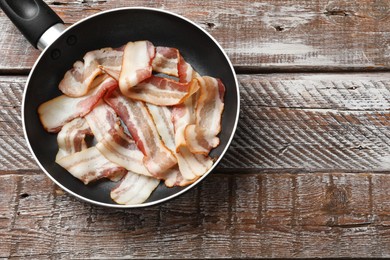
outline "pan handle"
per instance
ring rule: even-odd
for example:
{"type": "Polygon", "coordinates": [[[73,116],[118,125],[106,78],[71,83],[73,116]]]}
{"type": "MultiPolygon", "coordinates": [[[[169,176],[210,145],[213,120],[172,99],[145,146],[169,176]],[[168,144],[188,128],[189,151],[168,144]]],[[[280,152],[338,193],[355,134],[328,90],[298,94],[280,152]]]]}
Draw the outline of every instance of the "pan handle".
{"type": "Polygon", "coordinates": [[[43,0],[0,0],[0,7],[4,12],[22,33],[29,42],[36,48],[43,49],[54,41],[65,28],[63,21],[43,0]],[[50,40],[41,39],[50,30],[50,40]],[[58,32],[55,38],[53,39],[56,30],[58,32]]]}

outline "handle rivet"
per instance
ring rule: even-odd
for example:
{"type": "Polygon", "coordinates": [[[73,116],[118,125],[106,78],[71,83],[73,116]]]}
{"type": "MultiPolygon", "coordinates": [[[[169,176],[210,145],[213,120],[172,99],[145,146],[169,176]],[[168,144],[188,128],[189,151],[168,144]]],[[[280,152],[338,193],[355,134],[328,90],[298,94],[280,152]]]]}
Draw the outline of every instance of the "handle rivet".
{"type": "Polygon", "coordinates": [[[72,46],[76,44],[77,42],[77,37],[73,35],[72,35],[68,37],[66,41],[68,45],[72,46]]]}
{"type": "Polygon", "coordinates": [[[55,60],[59,58],[60,58],[61,54],[61,51],[58,49],[54,49],[51,53],[51,58],[55,60]]]}

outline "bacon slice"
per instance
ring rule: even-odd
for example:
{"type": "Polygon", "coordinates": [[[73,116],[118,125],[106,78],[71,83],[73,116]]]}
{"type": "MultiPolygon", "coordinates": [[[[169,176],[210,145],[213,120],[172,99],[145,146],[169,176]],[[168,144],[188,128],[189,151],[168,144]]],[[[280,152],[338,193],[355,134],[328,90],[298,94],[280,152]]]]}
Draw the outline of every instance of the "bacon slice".
{"type": "Polygon", "coordinates": [[[116,203],[121,204],[128,205],[139,204],[145,202],[149,198],[151,194],[156,188],[159,184],[159,180],[149,177],[137,174],[130,172],[128,172],[121,182],[119,186],[111,191],[111,197],[116,203]]]}
{"type": "Polygon", "coordinates": [[[179,65],[178,63],[178,68],[179,82],[190,82],[191,80],[200,76],[193,68],[190,64],[186,62],[182,56],[180,56],[179,65]]]}
{"type": "Polygon", "coordinates": [[[130,42],[125,46],[123,54],[122,66],[119,78],[119,86],[122,93],[126,95],[128,91],[139,83],[152,75],[152,67],[151,63],[155,55],[155,49],[152,43],[148,41],[138,41],[134,42],[130,42]]]}
{"type": "Polygon", "coordinates": [[[183,103],[179,105],[173,107],[172,112],[172,119],[174,126],[176,151],[178,151],[178,147],[186,145],[185,135],[185,129],[189,124],[194,124],[196,119],[195,114],[196,105],[198,97],[198,92],[189,98],[183,103]]]}
{"type": "Polygon", "coordinates": [[[86,120],[91,129],[92,132],[97,141],[100,142],[105,136],[107,134],[118,126],[120,125],[120,121],[115,112],[110,106],[105,103],[102,99],[85,117],[86,120]]]}
{"type": "Polygon", "coordinates": [[[110,78],[106,78],[99,86],[93,89],[89,92],[84,97],[74,98],[62,95],[46,102],[40,105],[38,109],[38,113],[42,124],[45,129],[49,132],[55,133],[61,130],[62,126],[73,119],[78,117],[82,117],[89,113],[98,102],[104,95],[108,91],[117,88],[117,83],[114,79],[110,78]]]}
{"type": "Polygon", "coordinates": [[[112,180],[116,181],[120,180],[127,171],[127,170],[113,163],[105,158],[99,151],[96,147],[91,147],[85,150],[71,154],[56,161],[60,165],[73,175],[75,177],[79,179],[85,184],[87,184],[93,181],[103,178],[109,178],[112,180]]]}
{"type": "Polygon", "coordinates": [[[203,175],[211,168],[213,164],[213,160],[208,156],[201,154],[195,154],[191,153],[187,146],[179,146],[177,154],[177,158],[180,171],[184,179],[190,183],[196,181],[199,177],[203,175]]]}
{"type": "Polygon", "coordinates": [[[184,133],[187,126],[194,123],[196,119],[195,116],[195,110],[197,98],[197,93],[189,98],[182,104],[174,107],[172,111],[172,116],[175,133],[176,156],[178,161],[179,168],[184,180],[188,181],[187,183],[193,182],[202,175],[210,169],[213,163],[212,159],[210,157],[202,155],[196,155],[190,152],[187,146],[184,133]]]}
{"type": "Polygon", "coordinates": [[[120,126],[116,126],[116,129],[109,132],[100,142],[96,144],[96,148],[108,159],[113,162],[125,168],[130,171],[147,176],[151,176],[151,175],[144,165],[144,155],[138,148],[134,140],[129,137],[123,130],[120,126]]]}
{"type": "Polygon", "coordinates": [[[77,152],[87,149],[87,145],[85,139],[86,134],[91,134],[91,131],[89,127],[84,118],[76,118],[71,121],[63,126],[63,127],[57,136],[57,141],[59,148],[59,150],[56,156],[56,161],[64,157],[77,152]]]}
{"type": "Polygon", "coordinates": [[[166,147],[172,151],[175,151],[176,145],[175,147],[174,130],[174,126],[172,120],[172,113],[170,108],[162,106],[158,106],[146,103],[147,108],[151,115],[156,126],[157,130],[160,135],[162,140],[166,146],[166,147]]]}
{"type": "Polygon", "coordinates": [[[156,54],[154,58],[152,63],[153,71],[166,74],[172,76],[179,77],[178,65],[180,60],[180,55],[179,50],[175,48],[165,47],[156,47],[156,54]]]}
{"type": "Polygon", "coordinates": [[[135,101],[123,96],[118,91],[114,91],[105,97],[105,101],[115,110],[127,127],[130,133],[136,142],[137,146],[145,156],[144,163],[149,172],[154,176],[161,179],[161,174],[176,164],[177,160],[173,154],[164,144],[161,140],[153,120],[144,103],[140,101],[135,101]]]}
{"type": "Polygon", "coordinates": [[[165,174],[165,180],[164,182],[165,186],[169,187],[169,188],[177,186],[184,187],[182,186],[186,186],[194,182],[198,177],[195,176],[189,180],[185,179],[181,173],[181,172],[178,165],[168,170],[167,171],[165,174]]]}
{"type": "Polygon", "coordinates": [[[98,75],[102,74],[102,70],[98,66],[102,66],[108,70],[113,71],[118,71],[121,67],[123,51],[121,49],[103,48],[103,49],[91,51],[85,54],[84,58],[84,62],[80,61],[75,62],[72,69],[66,72],[64,77],[59,85],[59,89],[66,95],[72,97],[80,97],[86,95],[87,93],[93,86],[92,82],[98,75]]]}
{"type": "MultiPolygon", "coordinates": [[[[174,128],[172,120],[172,113],[170,108],[161,106],[157,106],[150,104],[146,104],[149,111],[152,116],[155,123],[157,129],[164,143],[171,152],[177,157],[176,153],[176,149],[174,133],[174,128]]],[[[174,166],[166,171],[164,174],[165,185],[168,187],[179,186],[183,186],[188,185],[192,181],[185,180],[182,175],[180,171],[178,166],[174,166]]]]}
{"type": "Polygon", "coordinates": [[[85,117],[97,141],[96,148],[109,160],[133,172],[149,176],[152,176],[147,170],[143,163],[144,155],[137,147],[134,140],[124,132],[123,128],[120,125],[120,121],[115,111],[108,105],[102,101],[87,115],[85,117]]]}
{"type": "Polygon", "coordinates": [[[152,116],[162,140],[165,144],[175,155],[178,161],[178,166],[168,169],[164,174],[165,185],[168,187],[177,186],[185,186],[195,181],[200,176],[206,172],[212,165],[212,160],[205,156],[194,155],[188,151],[186,147],[180,146],[178,149],[180,153],[176,153],[176,149],[174,127],[172,120],[172,113],[170,108],[147,104],[148,110],[152,116]],[[183,171],[183,174],[180,172],[183,171]]]}
{"type": "Polygon", "coordinates": [[[193,80],[188,83],[180,83],[174,80],[166,78],[151,76],[151,77],[143,81],[126,92],[126,96],[132,99],[143,101],[149,103],[156,105],[163,106],[170,106],[175,105],[181,103],[189,96],[196,92],[199,88],[199,84],[197,80],[193,80]]]}
{"type": "Polygon", "coordinates": [[[185,130],[185,137],[186,143],[191,152],[194,153],[207,155],[211,149],[219,145],[220,141],[217,136],[221,130],[221,118],[224,107],[223,97],[224,97],[225,88],[221,80],[206,76],[198,79],[200,83],[200,94],[196,109],[196,124],[188,125],[185,130]]]}

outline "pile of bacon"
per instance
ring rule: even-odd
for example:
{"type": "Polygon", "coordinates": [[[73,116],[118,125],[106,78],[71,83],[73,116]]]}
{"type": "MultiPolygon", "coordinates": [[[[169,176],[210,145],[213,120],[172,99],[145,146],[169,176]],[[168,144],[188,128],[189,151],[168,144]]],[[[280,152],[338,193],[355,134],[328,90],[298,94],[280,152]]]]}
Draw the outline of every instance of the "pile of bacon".
{"type": "Polygon", "coordinates": [[[82,61],[75,62],[72,69],[67,71],[59,85],[63,94],[40,105],[38,112],[43,126],[49,132],[58,134],[57,138],[59,150],[56,156],[56,162],[85,184],[103,178],[107,178],[113,181],[121,181],[111,192],[111,199],[120,204],[136,204],[143,203],[163,180],[167,187],[190,185],[211,168],[213,160],[209,155],[210,150],[219,145],[218,135],[221,130],[221,118],[224,107],[223,99],[225,90],[223,83],[218,79],[206,76],[201,76],[183,58],[177,49],[166,47],[156,47],[149,41],[130,42],[118,49],[106,48],[86,53],[82,61]],[[85,136],[93,136],[94,141],[90,145],[85,136]]]}

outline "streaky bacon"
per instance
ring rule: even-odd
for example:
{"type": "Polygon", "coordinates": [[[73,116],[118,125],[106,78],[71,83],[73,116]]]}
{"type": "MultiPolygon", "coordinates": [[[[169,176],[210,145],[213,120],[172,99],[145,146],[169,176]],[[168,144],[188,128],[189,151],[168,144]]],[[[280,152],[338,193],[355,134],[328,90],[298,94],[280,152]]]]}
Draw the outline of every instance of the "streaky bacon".
{"type": "Polygon", "coordinates": [[[120,91],[112,91],[110,94],[106,95],[105,100],[116,112],[125,124],[136,143],[138,147],[145,156],[144,163],[149,172],[154,176],[161,179],[161,174],[176,164],[177,161],[174,155],[164,144],[161,139],[151,116],[144,103],[140,101],[132,100],[120,94],[120,91]]]}
{"type": "Polygon", "coordinates": [[[193,79],[200,76],[193,68],[189,63],[187,63],[180,53],[178,49],[169,47],[156,47],[156,53],[155,57],[152,62],[153,70],[157,72],[166,74],[172,76],[178,77],[180,82],[184,83],[189,82],[193,79]]]}
{"type": "Polygon", "coordinates": [[[195,116],[196,100],[197,102],[198,97],[197,93],[190,97],[182,104],[173,107],[172,112],[172,117],[174,128],[176,149],[175,150],[179,168],[184,180],[188,183],[194,182],[197,179],[210,169],[213,163],[212,159],[208,156],[194,154],[190,152],[187,146],[184,133],[187,126],[194,123],[196,119],[195,116]]]}
{"type": "Polygon", "coordinates": [[[172,120],[172,113],[170,108],[148,104],[147,103],[148,110],[152,116],[162,140],[165,144],[175,155],[178,161],[178,165],[167,170],[163,175],[162,179],[164,179],[166,187],[179,186],[185,186],[193,182],[210,168],[212,164],[212,160],[209,158],[204,156],[194,155],[187,151],[187,148],[180,146],[179,148],[179,153],[176,153],[176,149],[174,127],[172,120]],[[181,171],[183,171],[185,178],[183,175],[181,171]]]}
{"type": "Polygon", "coordinates": [[[117,125],[114,129],[111,130],[96,145],[97,149],[108,159],[113,162],[125,168],[130,171],[147,176],[152,176],[146,168],[144,164],[144,155],[138,148],[134,140],[129,137],[123,130],[124,129],[117,125]]]}
{"type": "Polygon", "coordinates": [[[128,172],[122,180],[118,187],[114,188],[110,194],[111,198],[118,204],[128,205],[139,204],[145,202],[150,196],[152,192],[156,189],[160,182],[160,181],[154,178],[149,177],[130,172],[128,172]]]}
{"type": "Polygon", "coordinates": [[[186,62],[182,56],[180,56],[179,65],[178,63],[178,68],[179,82],[190,82],[191,80],[200,76],[193,68],[190,64],[186,62]]]}
{"type": "Polygon", "coordinates": [[[135,86],[142,81],[148,78],[152,75],[152,67],[151,63],[155,55],[155,47],[151,42],[147,41],[136,41],[127,43],[124,49],[121,70],[119,78],[119,85],[121,92],[125,95],[131,88],[135,86]]]}
{"type": "Polygon", "coordinates": [[[172,76],[179,77],[178,65],[180,60],[180,55],[179,50],[175,48],[165,47],[156,47],[156,54],[154,58],[152,63],[153,71],[166,74],[172,76]]]}
{"type": "Polygon", "coordinates": [[[95,138],[99,142],[104,138],[107,133],[116,128],[116,126],[120,125],[120,120],[117,115],[115,111],[101,99],[98,103],[85,117],[86,120],[95,138]]]}
{"type": "Polygon", "coordinates": [[[187,83],[181,83],[171,79],[167,78],[152,76],[147,79],[143,81],[126,92],[126,96],[132,99],[143,101],[149,103],[156,105],[163,106],[170,106],[178,104],[183,102],[189,96],[196,92],[199,88],[199,84],[197,80],[193,80],[187,83]]]}
{"type": "Polygon", "coordinates": [[[196,109],[196,120],[195,124],[188,125],[185,130],[185,138],[187,146],[192,153],[207,155],[211,149],[219,145],[220,141],[217,136],[221,130],[221,119],[224,106],[223,98],[224,98],[225,87],[220,80],[206,76],[198,78],[200,85],[200,91],[196,109]]]}
{"type": "MultiPolygon", "coordinates": [[[[172,113],[170,108],[162,106],[158,106],[150,104],[146,104],[149,111],[152,116],[159,134],[160,134],[162,140],[167,147],[177,157],[176,153],[176,149],[174,133],[174,128],[172,120],[172,113]]],[[[164,172],[162,179],[164,179],[166,187],[180,186],[184,186],[190,183],[190,181],[185,180],[182,175],[179,169],[178,165],[172,167],[164,172]]]]}
{"type": "Polygon", "coordinates": [[[175,139],[176,151],[178,151],[178,147],[186,145],[185,135],[185,129],[189,124],[194,124],[196,119],[195,115],[195,111],[198,97],[198,92],[184,101],[182,104],[177,105],[172,107],[172,121],[174,125],[175,139]]]}
{"type": "Polygon", "coordinates": [[[197,179],[195,178],[194,178],[190,180],[186,180],[181,173],[178,165],[173,167],[172,168],[167,170],[165,174],[165,179],[164,184],[169,188],[177,186],[182,186],[180,187],[186,186],[192,183],[197,179]]]}
{"type": "Polygon", "coordinates": [[[174,127],[173,125],[171,108],[163,106],[158,106],[151,104],[146,103],[147,108],[152,117],[155,124],[158,132],[160,136],[166,147],[172,151],[176,151],[175,150],[174,127]]]}
{"type": "Polygon", "coordinates": [[[59,150],[56,156],[56,161],[64,157],[77,152],[87,149],[87,145],[85,139],[86,134],[91,134],[91,131],[89,127],[84,118],[76,118],[64,125],[60,131],[57,136],[57,141],[59,150]]]}
{"type": "Polygon", "coordinates": [[[93,87],[92,81],[103,72],[98,66],[102,66],[108,70],[113,71],[120,70],[121,67],[123,51],[120,49],[106,48],[97,50],[91,51],[85,54],[84,59],[83,57],[84,62],[80,61],[75,62],[72,69],[66,72],[62,80],[59,85],[59,89],[66,95],[72,97],[80,97],[86,95],[89,90],[93,87]]]}
{"type": "Polygon", "coordinates": [[[197,180],[201,176],[205,174],[213,165],[213,160],[208,156],[201,154],[195,154],[191,153],[187,146],[179,146],[177,154],[177,158],[180,171],[184,179],[191,183],[197,180]]]}
{"type": "Polygon", "coordinates": [[[118,165],[113,163],[105,158],[99,151],[96,147],[92,147],[72,154],[62,158],[56,161],[59,165],[63,167],[75,177],[79,179],[85,184],[95,181],[102,178],[109,178],[114,181],[117,181],[121,179],[127,171],[126,169],[118,165]]]}
{"type": "Polygon", "coordinates": [[[96,148],[109,160],[133,172],[149,176],[152,176],[147,170],[143,163],[144,155],[137,147],[133,139],[125,133],[119,118],[114,110],[102,100],[90,113],[85,116],[86,119],[97,141],[96,148]]]}
{"type": "Polygon", "coordinates": [[[38,113],[42,124],[45,129],[49,132],[55,133],[61,130],[62,126],[73,119],[78,117],[82,117],[89,113],[93,108],[105,94],[108,90],[112,90],[118,87],[117,83],[114,79],[110,78],[106,78],[95,88],[90,90],[85,96],[76,98],[69,97],[65,95],[61,95],[42,104],[38,108],[38,113]]]}

